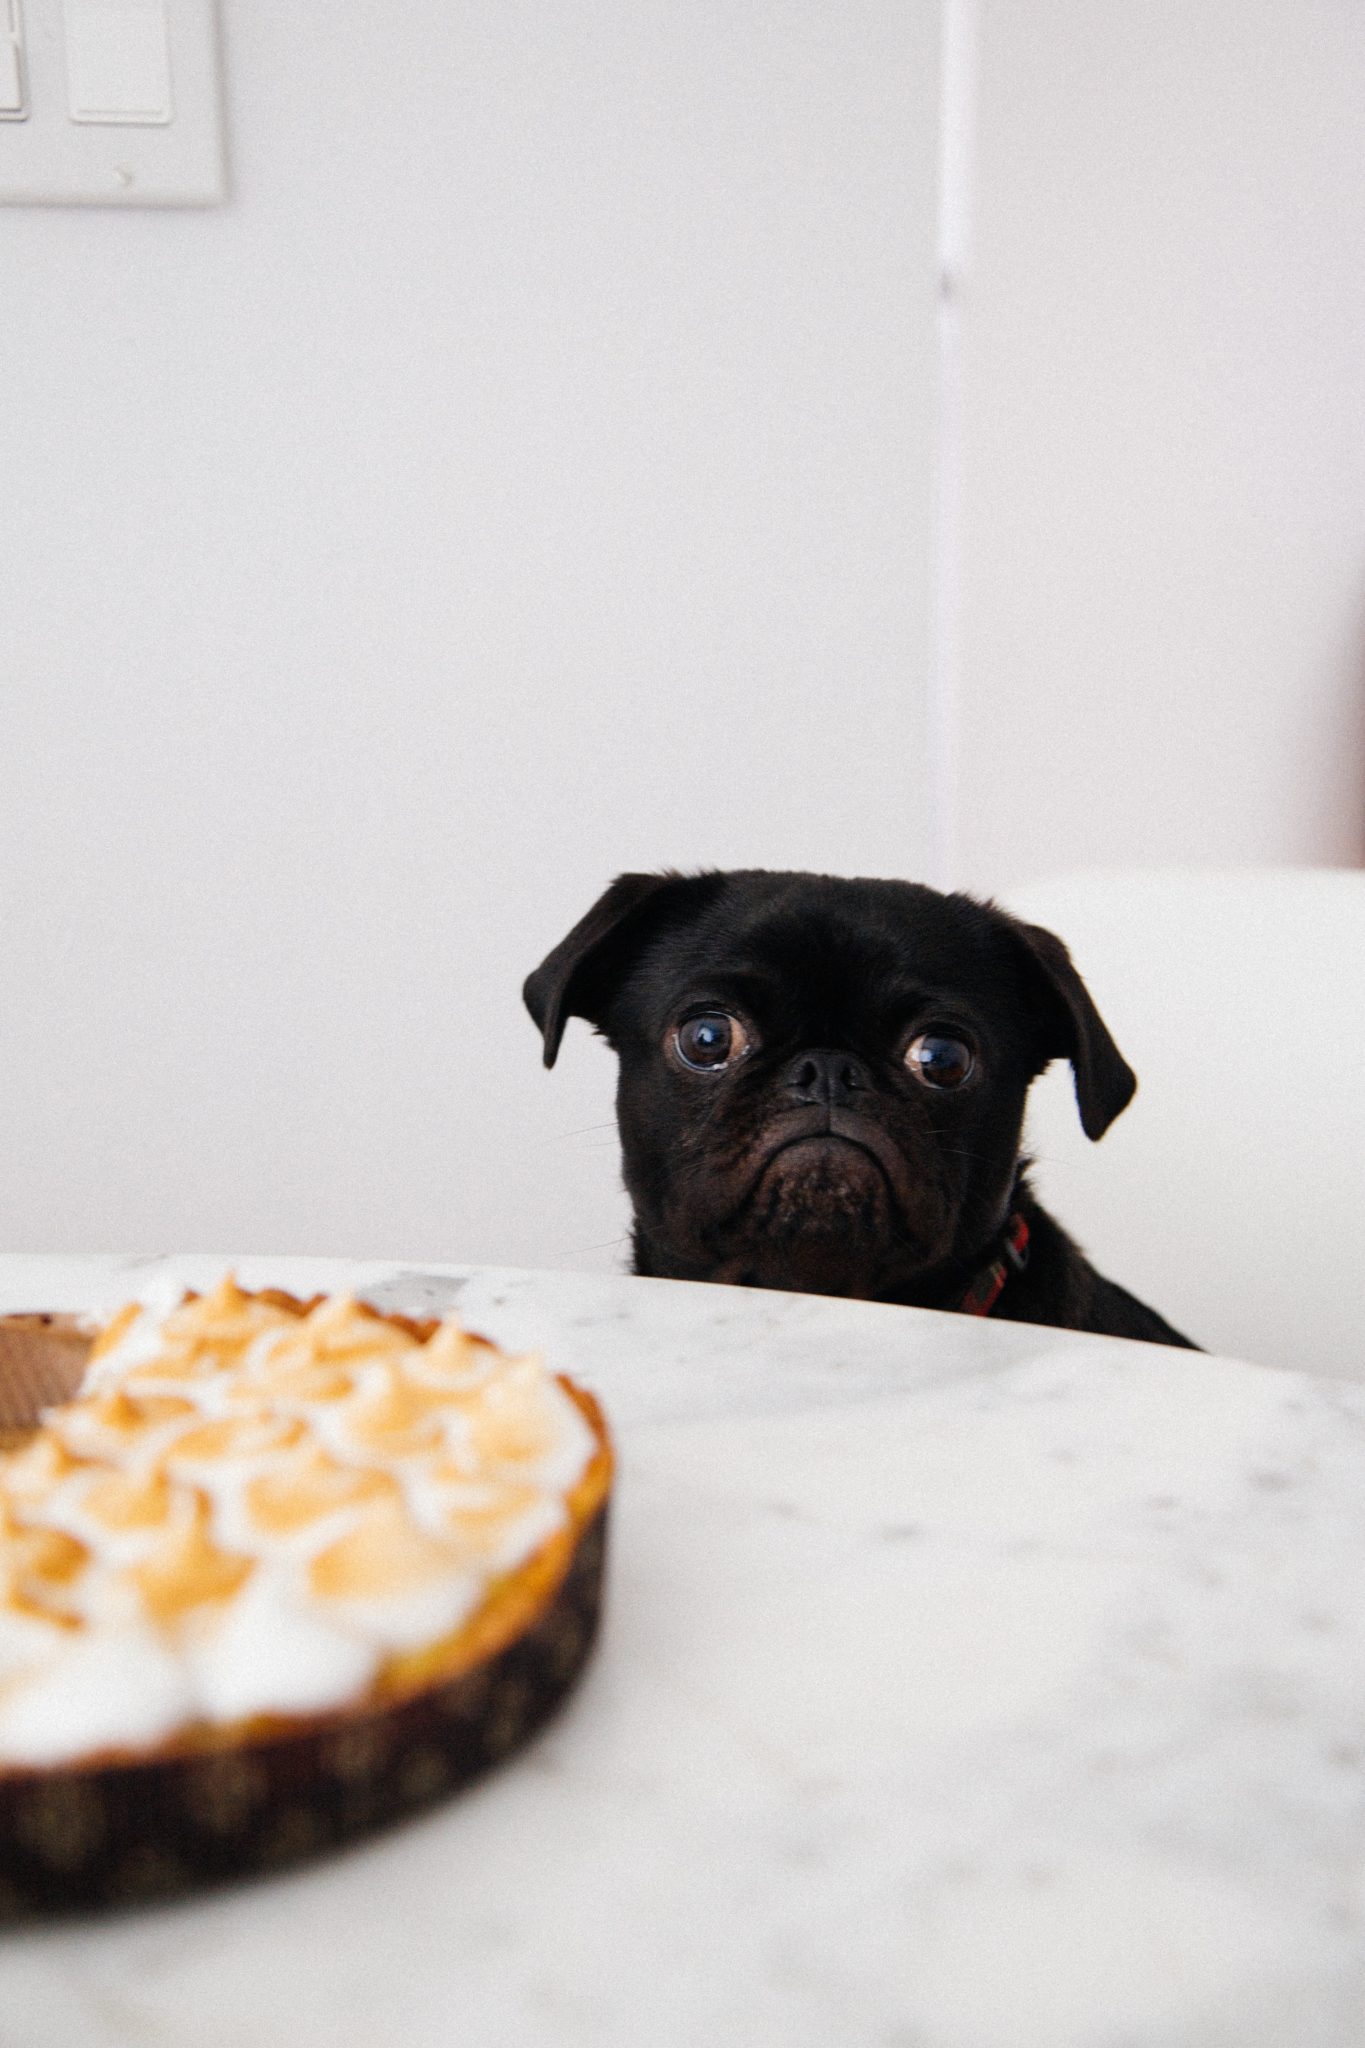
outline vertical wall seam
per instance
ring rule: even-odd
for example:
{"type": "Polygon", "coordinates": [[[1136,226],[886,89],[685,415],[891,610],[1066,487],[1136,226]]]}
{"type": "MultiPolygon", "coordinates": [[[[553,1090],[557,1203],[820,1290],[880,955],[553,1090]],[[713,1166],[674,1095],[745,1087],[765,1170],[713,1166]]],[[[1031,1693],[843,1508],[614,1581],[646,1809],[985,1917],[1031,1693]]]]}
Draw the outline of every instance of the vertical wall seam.
{"type": "Polygon", "coordinates": [[[929,880],[942,889],[955,886],[959,877],[961,815],[961,670],[962,550],[963,300],[969,264],[977,38],[977,0],[942,0],[936,257],[935,470],[932,516],[926,746],[929,826],[929,880]]]}

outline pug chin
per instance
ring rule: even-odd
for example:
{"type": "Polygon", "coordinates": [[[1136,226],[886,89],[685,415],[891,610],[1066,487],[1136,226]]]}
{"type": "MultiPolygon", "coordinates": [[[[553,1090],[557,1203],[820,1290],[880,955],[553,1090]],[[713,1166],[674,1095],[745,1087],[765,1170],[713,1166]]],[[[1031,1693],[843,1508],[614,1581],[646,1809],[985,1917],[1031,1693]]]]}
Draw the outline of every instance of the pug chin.
{"type": "Polygon", "coordinates": [[[825,1134],[803,1137],[782,1145],[767,1160],[736,1222],[730,1258],[751,1284],[784,1290],[855,1295],[873,1285],[895,1240],[896,1211],[884,1170],[868,1151],[845,1138],[825,1134]]]}
{"type": "Polygon", "coordinates": [[[815,1134],[785,1143],[773,1153],[760,1175],[750,1206],[755,1223],[777,1235],[840,1234],[853,1237],[862,1231],[885,1231],[890,1219],[890,1196],[884,1171],[870,1153],[853,1142],[835,1135],[815,1134]]]}

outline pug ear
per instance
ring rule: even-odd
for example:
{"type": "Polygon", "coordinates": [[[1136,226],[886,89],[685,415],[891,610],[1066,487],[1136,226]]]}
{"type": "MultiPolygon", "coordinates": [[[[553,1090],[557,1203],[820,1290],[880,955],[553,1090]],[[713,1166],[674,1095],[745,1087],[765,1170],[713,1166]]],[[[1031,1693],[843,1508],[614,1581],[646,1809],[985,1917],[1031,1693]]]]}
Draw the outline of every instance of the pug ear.
{"type": "Polygon", "coordinates": [[[596,1024],[633,948],[653,920],[646,917],[647,910],[660,911],[665,894],[687,886],[686,878],[673,872],[621,874],[523,984],[523,999],[544,1040],[544,1065],[553,1067],[568,1017],[579,1014],[596,1024]]]}
{"type": "Polygon", "coordinates": [[[1047,1058],[1064,1057],[1071,1061],[1081,1125],[1088,1138],[1097,1142],[1132,1100],[1137,1086],[1137,1078],[1120,1053],[1072,961],[1066,945],[1051,931],[1010,918],[1009,922],[1043,985],[1049,1018],[1047,1058]]]}

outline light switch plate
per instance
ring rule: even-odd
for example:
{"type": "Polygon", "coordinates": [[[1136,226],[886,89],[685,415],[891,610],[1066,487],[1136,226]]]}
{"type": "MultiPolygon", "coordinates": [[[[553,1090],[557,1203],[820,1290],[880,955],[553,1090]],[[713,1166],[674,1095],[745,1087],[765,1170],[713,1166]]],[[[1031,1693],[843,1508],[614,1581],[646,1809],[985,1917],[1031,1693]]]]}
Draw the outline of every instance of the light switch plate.
{"type": "Polygon", "coordinates": [[[214,0],[8,0],[18,16],[26,106],[22,117],[0,119],[0,204],[213,205],[227,196],[222,128],[218,24],[214,0]],[[110,88],[107,108],[92,83],[110,88]],[[165,52],[157,44],[164,16],[165,52]],[[149,97],[141,90],[150,79],[155,88],[149,97]]]}
{"type": "Polygon", "coordinates": [[[17,120],[26,118],[28,113],[20,0],[0,0],[0,120],[17,120]]]}

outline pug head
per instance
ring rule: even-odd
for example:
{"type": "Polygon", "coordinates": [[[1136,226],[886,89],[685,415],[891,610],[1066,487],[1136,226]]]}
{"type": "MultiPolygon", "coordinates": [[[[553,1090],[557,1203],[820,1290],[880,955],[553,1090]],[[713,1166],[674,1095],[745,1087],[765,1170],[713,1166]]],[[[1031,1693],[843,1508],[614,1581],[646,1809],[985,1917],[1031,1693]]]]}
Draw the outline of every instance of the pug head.
{"type": "Polygon", "coordinates": [[[1059,938],[980,901],[904,882],[763,871],[621,875],[526,981],[524,995],[552,1066],[568,1018],[581,1015],[604,1035],[620,1059],[617,1105],[625,1182],[633,1204],[636,1271],[886,1300],[931,1300],[946,1277],[971,1263],[1002,1229],[1015,1191],[1025,1099],[1031,1081],[1056,1057],[1071,1061],[1083,1129],[1097,1140],[1130,1100],[1136,1085],[1059,938]]]}

